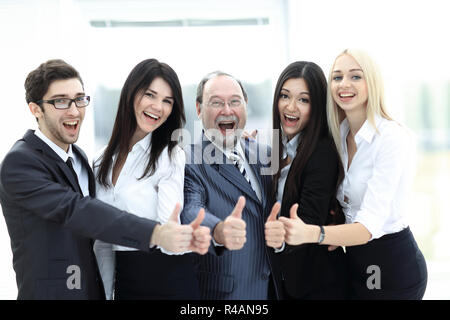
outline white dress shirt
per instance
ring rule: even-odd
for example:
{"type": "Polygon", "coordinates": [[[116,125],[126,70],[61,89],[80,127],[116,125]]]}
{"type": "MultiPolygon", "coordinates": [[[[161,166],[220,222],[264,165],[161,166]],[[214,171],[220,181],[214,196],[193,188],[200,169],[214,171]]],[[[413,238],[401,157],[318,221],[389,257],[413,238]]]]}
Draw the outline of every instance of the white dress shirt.
{"type": "Polygon", "coordinates": [[[365,226],[371,234],[371,240],[379,238],[384,235],[399,232],[408,226],[405,214],[408,192],[411,185],[415,166],[415,146],[412,133],[406,128],[396,122],[375,116],[376,129],[366,120],[355,136],[357,150],[353,157],[350,167],[348,169],[348,155],[346,137],[350,130],[348,120],[344,119],[340,126],[340,132],[342,140],[342,158],[345,174],[345,178],[338,189],[337,198],[343,208],[347,223],[359,222],[365,226]]]}
{"type": "Polygon", "coordinates": [[[282,130],[282,143],[283,147],[282,152],[282,159],[285,159],[288,155],[291,161],[288,165],[287,165],[281,169],[280,176],[278,180],[277,197],[276,196],[277,201],[282,202],[283,194],[286,181],[291,165],[297,153],[297,149],[300,139],[301,132],[295,135],[292,139],[288,141],[287,137],[282,130]]]}
{"type": "Polygon", "coordinates": [[[83,168],[81,160],[74,152],[73,154],[72,145],[69,145],[68,153],[53,142],[48,138],[47,138],[39,129],[35,130],[35,135],[38,137],[50,147],[65,163],[70,156],[72,159],[72,163],[74,170],[77,175],[78,181],[81,189],[84,196],[89,196],[89,181],[87,169],[84,166],[83,168]]]}
{"type": "MultiPolygon", "coordinates": [[[[172,150],[172,158],[169,157],[167,146],[162,152],[157,161],[154,174],[139,180],[145,169],[150,151],[151,133],[150,133],[134,145],[128,156],[116,182],[115,187],[112,183],[112,169],[107,176],[112,187],[106,188],[97,183],[97,198],[117,208],[134,214],[138,216],[157,221],[163,224],[167,222],[174,209],[177,202],[183,207],[184,168],[185,164],[185,153],[178,145],[172,150]]],[[[94,248],[105,289],[107,299],[113,299],[115,260],[114,250],[125,251],[137,249],[107,243],[96,240],[94,248]]],[[[98,160],[103,153],[103,148],[96,159],[98,160]]],[[[168,254],[172,253],[159,248],[163,252],[168,254]]],[[[98,168],[94,167],[94,173],[97,173],[98,168]]],[[[113,155],[114,162],[118,155],[113,155]]]]}

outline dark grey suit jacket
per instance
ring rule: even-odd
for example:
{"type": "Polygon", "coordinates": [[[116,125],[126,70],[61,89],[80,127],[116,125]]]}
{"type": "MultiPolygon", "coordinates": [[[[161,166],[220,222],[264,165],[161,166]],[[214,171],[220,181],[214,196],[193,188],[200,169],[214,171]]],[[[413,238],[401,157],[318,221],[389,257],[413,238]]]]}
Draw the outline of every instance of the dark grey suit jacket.
{"type": "Polygon", "coordinates": [[[280,282],[272,264],[274,251],[265,245],[264,225],[272,206],[268,198],[271,182],[271,175],[260,175],[260,169],[264,167],[260,161],[258,154],[259,145],[253,140],[250,148],[247,141],[244,149],[247,159],[253,159],[258,160],[253,164],[249,161],[261,187],[262,197],[261,203],[252,188],[239,171],[233,164],[223,164],[225,160],[224,156],[211,142],[206,141],[186,147],[186,158],[184,196],[184,208],[181,214],[182,223],[187,223],[195,219],[200,208],[205,208],[206,214],[202,225],[208,226],[213,230],[217,223],[224,220],[232,211],[240,195],[244,195],[246,199],[246,204],[241,216],[246,223],[247,241],[242,249],[230,251],[222,247],[214,248],[212,244],[207,255],[195,257],[197,265],[202,299],[268,299],[269,284],[275,288],[273,298],[279,298],[279,290],[278,286],[280,282]]]}
{"type": "Polygon", "coordinates": [[[118,209],[93,198],[95,194],[95,180],[86,157],[81,149],[73,144],[73,150],[81,159],[89,174],[89,186],[90,196],[82,197],[77,191],[76,182],[68,167],[56,153],[29,129],[21,140],[17,141],[4,159],[0,167],[0,201],[10,237],[13,256],[13,262],[18,288],[18,299],[104,299],[104,292],[92,247],[94,239],[136,248],[145,251],[149,251],[149,241],[156,222],[141,218],[118,209]]]}

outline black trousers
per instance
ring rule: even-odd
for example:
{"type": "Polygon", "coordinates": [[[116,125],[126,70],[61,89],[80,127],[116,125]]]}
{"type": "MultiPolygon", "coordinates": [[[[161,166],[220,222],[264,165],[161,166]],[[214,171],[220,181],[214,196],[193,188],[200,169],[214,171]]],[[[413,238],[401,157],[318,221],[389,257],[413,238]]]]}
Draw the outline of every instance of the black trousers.
{"type": "Polygon", "coordinates": [[[116,251],[115,290],[115,300],[175,300],[198,299],[200,298],[198,282],[193,261],[193,253],[181,255],[167,255],[157,250],[151,253],[139,251],[116,251]]]}
{"type": "Polygon", "coordinates": [[[373,240],[364,245],[349,247],[346,248],[346,253],[351,281],[351,299],[362,299],[366,300],[373,299],[392,300],[396,299],[403,300],[419,300],[423,298],[427,283],[427,266],[423,255],[418,247],[413,235],[408,227],[400,232],[386,235],[378,239],[373,240]]]}

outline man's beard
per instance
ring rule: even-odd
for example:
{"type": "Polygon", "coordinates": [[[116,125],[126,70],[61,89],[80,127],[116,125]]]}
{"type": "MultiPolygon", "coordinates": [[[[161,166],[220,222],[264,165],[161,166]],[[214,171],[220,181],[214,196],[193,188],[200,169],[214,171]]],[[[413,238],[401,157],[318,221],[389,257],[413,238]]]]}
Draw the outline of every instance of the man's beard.
{"type": "MultiPolygon", "coordinates": [[[[43,120],[45,123],[47,129],[52,136],[58,141],[62,143],[70,145],[71,144],[75,143],[78,139],[79,134],[80,130],[78,128],[78,133],[76,136],[72,137],[66,137],[62,128],[57,126],[59,125],[58,124],[48,119],[44,116],[43,120]]],[[[78,126],[81,126],[81,123],[79,123],[78,126]]]]}
{"type": "Polygon", "coordinates": [[[210,128],[210,129],[205,130],[205,132],[207,136],[212,142],[218,146],[220,146],[224,149],[232,149],[235,147],[239,140],[242,132],[242,129],[233,130],[233,134],[223,135],[219,129],[214,128],[210,128]]]}

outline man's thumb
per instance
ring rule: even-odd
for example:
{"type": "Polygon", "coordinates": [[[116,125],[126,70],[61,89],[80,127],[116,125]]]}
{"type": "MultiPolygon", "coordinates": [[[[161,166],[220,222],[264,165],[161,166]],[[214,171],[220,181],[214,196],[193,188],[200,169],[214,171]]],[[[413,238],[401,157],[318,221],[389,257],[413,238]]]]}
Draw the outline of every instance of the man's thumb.
{"type": "Polygon", "coordinates": [[[173,211],[168,220],[168,221],[172,221],[178,223],[179,223],[179,214],[181,209],[181,205],[178,203],[177,202],[173,211]]]}
{"type": "Polygon", "coordinates": [[[193,229],[195,229],[199,227],[205,216],[205,212],[204,208],[201,208],[199,211],[197,216],[196,219],[191,222],[190,225],[193,229]]]}
{"type": "Polygon", "coordinates": [[[279,201],[277,201],[274,205],[269,216],[267,220],[268,222],[271,221],[276,221],[277,217],[277,215],[281,207],[281,205],[279,201]]]}
{"type": "Polygon", "coordinates": [[[245,206],[245,197],[241,196],[240,196],[232,213],[231,212],[231,216],[236,218],[241,219],[242,217],[242,211],[245,206]]]}
{"type": "Polygon", "coordinates": [[[293,219],[299,219],[299,218],[297,214],[297,210],[299,205],[297,204],[295,204],[291,207],[290,212],[290,218],[293,219]]]}

